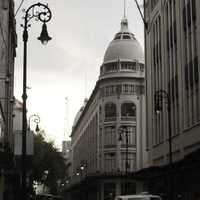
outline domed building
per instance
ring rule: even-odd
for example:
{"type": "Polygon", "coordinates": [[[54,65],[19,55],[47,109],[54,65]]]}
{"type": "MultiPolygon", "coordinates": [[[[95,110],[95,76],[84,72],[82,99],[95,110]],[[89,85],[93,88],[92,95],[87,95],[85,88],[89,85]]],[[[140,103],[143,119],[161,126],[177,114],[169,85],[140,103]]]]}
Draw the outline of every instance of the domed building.
{"type": "Polygon", "coordinates": [[[134,34],[129,31],[127,18],[123,18],[121,22],[121,29],[115,36],[108,46],[105,53],[103,62],[100,68],[100,75],[95,87],[89,99],[86,101],[77,114],[74,122],[71,135],[72,141],[72,173],[70,179],[71,181],[66,188],[66,193],[69,199],[87,199],[112,200],[116,195],[132,193],[132,194],[143,190],[141,183],[132,176],[134,172],[144,167],[146,163],[145,144],[146,146],[145,130],[146,132],[145,123],[146,118],[145,113],[145,76],[144,55],[141,47],[134,34]]]}

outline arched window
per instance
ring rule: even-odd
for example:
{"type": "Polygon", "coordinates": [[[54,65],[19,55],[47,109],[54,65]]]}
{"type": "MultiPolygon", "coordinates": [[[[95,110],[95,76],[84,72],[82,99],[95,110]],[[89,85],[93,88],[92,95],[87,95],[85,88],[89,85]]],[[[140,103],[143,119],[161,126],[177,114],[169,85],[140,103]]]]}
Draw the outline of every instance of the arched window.
{"type": "Polygon", "coordinates": [[[130,102],[128,103],[123,103],[121,106],[121,115],[122,119],[134,118],[135,120],[136,116],[136,107],[134,103],[130,103],[130,102]]]}
{"type": "Polygon", "coordinates": [[[110,102],[108,103],[106,103],[105,108],[105,119],[107,119],[108,121],[108,119],[112,120],[116,119],[117,110],[116,109],[116,105],[114,103],[110,102]]]}

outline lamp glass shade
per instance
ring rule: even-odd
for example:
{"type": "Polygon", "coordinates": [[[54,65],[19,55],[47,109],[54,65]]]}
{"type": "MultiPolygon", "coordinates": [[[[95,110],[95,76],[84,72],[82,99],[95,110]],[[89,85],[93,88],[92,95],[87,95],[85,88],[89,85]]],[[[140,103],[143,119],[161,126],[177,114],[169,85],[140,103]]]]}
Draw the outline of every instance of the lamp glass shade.
{"type": "Polygon", "coordinates": [[[38,125],[37,123],[35,130],[37,132],[41,131],[40,130],[38,125]]]}
{"type": "Polygon", "coordinates": [[[46,45],[48,42],[48,41],[52,39],[48,34],[47,27],[45,23],[42,25],[42,30],[40,35],[37,39],[41,41],[42,44],[46,45]]]}

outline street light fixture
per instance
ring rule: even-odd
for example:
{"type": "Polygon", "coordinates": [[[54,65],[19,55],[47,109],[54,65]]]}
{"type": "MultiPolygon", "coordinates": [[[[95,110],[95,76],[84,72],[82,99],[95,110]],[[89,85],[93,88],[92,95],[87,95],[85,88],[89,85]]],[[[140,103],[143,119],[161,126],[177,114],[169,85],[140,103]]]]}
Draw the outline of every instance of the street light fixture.
{"type": "Polygon", "coordinates": [[[172,143],[171,138],[172,140],[171,129],[171,102],[169,94],[164,90],[159,90],[157,91],[156,92],[154,97],[155,99],[155,110],[156,114],[159,114],[163,109],[163,103],[167,104],[168,118],[168,134],[169,150],[169,163],[171,166],[172,162],[172,143]]]}
{"type": "Polygon", "coordinates": [[[48,41],[52,39],[53,38],[49,37],[47,30],[47,28],[46,23],[43,23],[42,30],[42,31],[39,37],[38,36],[38,40],[40,40],[42,44],[46,45],[48,41]]]}
{"type": "MultiPolygon", "coordinates": [[[[169,164],[170,168],[172,163],[172,138],[171,121],[171,104],[170,95],[164,90],[159,90],[157,91],[156,91],[154,96],[155,104],[155,110],[156,114],[159,114],[163,109],[163,104],[167,104],[168,118],[168,133],[169,151],[169,164]]],[[[171,178],[171,174],[170,172],[169,179],[170,179],[169,186],[169,199],[172,199],[172,193],[171,178]]]]}
{"type": "Polygon", "coordinates": [[[82,160],[80,164],[81,176],[82,174],[82,172],[85,171],[85,176],[87,176],[87,160],[82,160]]]}
{"type": "Polygon", "coordinates": [[[36,126],[35,131],[38,132],[40,131],[38,123],[39,125],[40,121],[40,117],[38,115],[34,114],[30,116],[29,119],[29,125],[28,130],[30,130],[31,124],[31,119],[33,119],[33,120],[36,124],[36,126]]]}
{"type": "Polygon", "coordinates": [[[79,176],[80,174],[79,170],[78,172],[77,170],[76,175],[79,176]]]}
{"type": "Polygon", "coordinates": [[[22,199],[25,200],[27,199],[27,193],[26,166],[26,134],[27,128],[26,103],[27,95],[26,91],[27,87],[27,49],[28,33],[28,29],[30,26],[29,21],[34,18],[38,21],[44,22],[43,23],[43,29],[41,34],[39,38],[38,38],[41,42],[45,44],[46,43],[51,39],[48,35],[48,33],[46,27],[46,23],[49,22],[52,16],[51,12],[47,5],[39,3],[37,3],[32,5],[25,11],[24,22],[23,26],[22,24],[23,30],[23,37],[24,47],[23,52],[24,50],[23,65],[23,92],[22,97],[23,101],[22,114],[22,199]]]}
{"type": "Polygon", "coordinates": [[[123,126],[119,128],[119,136],[118,140],[120,141],[124,140],[123,139],[122,135],[125,134],[125,143],[126,147],[125,160],[125,194],[127,194],[128,188],[127,190],[128,184],[127,185],[128,171],[128,166],[129,168],[128,159],[128,128],[125,126],[123,126]]]}

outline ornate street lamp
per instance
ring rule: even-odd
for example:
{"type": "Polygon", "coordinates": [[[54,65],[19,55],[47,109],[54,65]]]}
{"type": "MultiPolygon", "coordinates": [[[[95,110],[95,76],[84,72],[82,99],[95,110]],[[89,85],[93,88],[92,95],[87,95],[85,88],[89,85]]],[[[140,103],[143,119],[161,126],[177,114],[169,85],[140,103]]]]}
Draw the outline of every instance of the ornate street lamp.
{"type": "Polygon", "coordinates": [[[166,104],[167,104],[168,118],[168,134],[169,150],[169,163],[171,166],[172,162],[172,145],[171,138],[172,140],[171,131],[171,103],[169,94],[164,90],[160,90],[156,91],[154,98],[155,98],[155,110],[156,114],[159,114],[163,109],[163,103],[166,104]]]}
{"type": "Polygon", "coordinates": [[[118,140],[121,141],[123,140],[122,134],[123,135],[124,133],[125,137],[126,152],[125,155],[125,194],[127,194],[128,188],[127,190],[128,185],[127,183],[128,173],[128,169],[129,165],[128,160],[128,130],[126,126],[123,126],[119,128],[119,136],[118,140]]]}
{"type": "MultiPolygon", "coordinates": [[[[155,104],[155,110],[156,114],[159,114],[163,109],[163,104],[165,104],[167,105],[168,117],[168,133],[169,151],[169,166],[171,167],[173,161],[172,160],[172,138],[171,121],[171,104],[170,95],[164,90],[159,90],[157,91],[156,91],[154,96],[155,104]]],[[[172,194],[171,177],[171,172],[169,175],[169,187],[168,185],[169,191],[169,199],[172,199],[172,194]]]]}
{"type": "Polygon", "coordinates": [[[22,26],[24,30],[23,31],[24,52],[23,65],[23,92],[22,97],[23,101],[23,105],[22,114],[23,112],[22,119],[22,199],[25,200],[27,199],[27,194],[26,165],[26,134],[27,128],[26,103],[27,95],[26,91],[27,87],[27,49],[28,33],[28,29],[30,26],[29,21],[34,18],[38,21],[44,22],[43,23],[42,32],[39,38],[38,39],[44,44],[45,44],[51,39],[48,35],[47,29],[46,27],[46,23],[49,22],[52,16],[51,12],[47,5],[39,3],[37,3],[32,5],[25,11],[24,22],[22,26]]]}
{"type": "Polygon", "coordinates": [[[81,176],[82,174],[82,172],[85,171],[85,176],[87,176],[87,160],[82,160],[80,164],[81,176]]]}
{"type": "Polygon", "coordinates": [[[33,122],[37,123],[36,124],[36,126],[35,131],[38,132],[40,131],[38,123],[39,125],[40,121],[40,117],[38,115],[34,114],[30,116],[29,119],[29,125],[28,130],[32,129],[30,128],[31,126],[31,122],[33,118],[33,122]]]}

